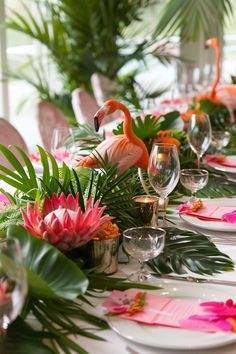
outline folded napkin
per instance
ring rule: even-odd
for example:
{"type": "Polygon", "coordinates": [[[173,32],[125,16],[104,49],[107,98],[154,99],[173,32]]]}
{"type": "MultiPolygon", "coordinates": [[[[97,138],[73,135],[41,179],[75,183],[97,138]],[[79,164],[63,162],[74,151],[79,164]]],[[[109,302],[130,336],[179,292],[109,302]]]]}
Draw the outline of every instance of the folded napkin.
{"type": "Polygon", "coordinates": [[[218,302],[200,303],[194,301],[174,298],[139,292],[136,290],[119,291],[115,290],[110,295],[104,302],[103,305],[106,311],[106,315],[111,316],[115,316],[116,315],[122,319],[131,320],[149,325],[154,325],[198,330],[206,332],[217,332],[223,330],[233,330],[231,325],[227,323],[226,325],[219,325],[218,320],[223,313],[226,319],[236,312],[232,300],[229,300],[230,307],[225,303],[218,302]],[[142,298],[142,306],[137,306],[137,299],[138,297],[142,298]],[[136,308],[136,311],[130,311],[131,308],[136,308]],[[217,307],[218,313],[214,312],[217,307]],[[213,316],[216,320],[214,323],[213,316]]]}
{"type": "Polygon", "coordinates": [[[221,206],[214,204],[202,204],[202,207],[195,211],[195,209],[193,212],[192,206],[187,203],[181,205],[178,209],[179,213],[197,217],[198,219],[212,221],[222,221],[230,223],[236,223],[236,205],[234,206],[221,206]]]}
{"type": "Polygon", "coordinates": [[[219,206],[214,204],[210,204],[204,203],[203,207],[199,209],[196,211],[192,211],[190,207],[185,207],[188,205],[186,204],[182,205],[179,209],[179,212],[182,213],[199,218],[200,219],[210,221],[215,221],[232,223],[236,223],[236,205],[234,206],[219,206]]]}
{"type": "Polygon", "coordinates": [[[223,155],[208,155],[204,156],[204,162],[207,163],[211,162],[216,163],[223,166],[228,167],[236,168],[236,159],[234,158],[223,155]]]}

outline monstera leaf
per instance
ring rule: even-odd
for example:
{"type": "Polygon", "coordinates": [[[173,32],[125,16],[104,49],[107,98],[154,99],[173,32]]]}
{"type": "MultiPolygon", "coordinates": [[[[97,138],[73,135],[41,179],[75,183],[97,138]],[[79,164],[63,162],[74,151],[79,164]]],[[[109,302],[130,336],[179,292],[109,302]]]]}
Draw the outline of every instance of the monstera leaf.
{"type": "Polygon", "coordinates": [[[75,263],[74,263],[65,256],[57,249],[53,246],[37,237],[33,236],[21,227],[14,225],[8,227],[7,236],[17,238],[20,243],[26,268],[27,269],[30,295],[36,296],[39,298],[53,298],[57,299],[59,297],[72,300],[86,291],[88,285],[88,281],[85,276],[75,263]]]}

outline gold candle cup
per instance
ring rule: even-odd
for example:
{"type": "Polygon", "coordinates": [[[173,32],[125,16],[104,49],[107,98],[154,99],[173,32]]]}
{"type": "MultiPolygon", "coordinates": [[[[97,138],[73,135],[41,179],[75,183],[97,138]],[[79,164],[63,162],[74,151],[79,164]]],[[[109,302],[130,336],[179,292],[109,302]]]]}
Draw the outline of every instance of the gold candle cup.
{"type": "Polygon", "coordinates": [[[92,266],[98,267],[96,269],[97,272],[109,275],[113,274],[117,271],[118,267],[118,262],[119,240],[119,235],[115,237],[108,239],[104,239],[94,238],[91,242],[91,260],[92,266]]]}
{"type": "Polygon", "coordinates": [[[135,204],[136,216],[137,218],[141,218],[145,225],[147,225],[155,227],[157,226],[157,214],[158,210],[159,198],[155,196],[149,195],[141,195],[134,197],[133,200],[135,204]]]}

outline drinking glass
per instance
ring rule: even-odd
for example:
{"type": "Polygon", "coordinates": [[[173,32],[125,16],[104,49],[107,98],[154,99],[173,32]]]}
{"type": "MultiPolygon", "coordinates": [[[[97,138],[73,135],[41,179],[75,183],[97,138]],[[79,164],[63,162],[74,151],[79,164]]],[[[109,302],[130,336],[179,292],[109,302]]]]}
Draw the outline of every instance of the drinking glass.
{"type": "Polygon", "coordinates": [[[130,281],[141,282],[147,280],[151,275],[145,268],[145,262],[154,258],[158,256],[162,251],[164,247],[166,233],[164,229],[145,226],[143,227],[136,227],[128,229],[123,232],[123,242],[124,250],[132,257],[138,260],[140,264],[140,269],[136,272],[131,274],[128,278],[130,281]]]}
{"type": "Polygon", "coordinates": [[[207,185],[208,179],[208,172],[207,170],[199,169],[182,169],[180,173],[180,181],[183,186],[187,189],[191,191],[191,197],[188,203],[191,205],[195,200],[196,199],[195,194],[197,191],[203,188],[207,185]]]}
{"type": "Polygon", "coordinates": [[[65,150],[70,147],[73,146],[73,136],[70,128],[55,128],[53,131],[51,145],[51,150],[52,152],[56,151],[60,149],[65,150]]]}
{"type": "Polygon", "coordinates": [[[203,113],[199,114],[193,114],[190,118],[188,125],[187,138],[189,144],[194,153],[197,155],[198,167],[200,169],[200,165],[201,159],[203,155],[207,150],[211,142],[212,136],[212,132],[210,120],[208,115],[203,113]]]}
{"type": "Polygon", "coordinates": [[[212,131],[212,139],[211,144],[216,150],[220,152],[221,149],[227,146],[230,140],[230,133],[227,131],[212,131]]]}
{"type": "Polygon", "coordinates": [[[63,127],[65,128],[58,128],[54,129],[52,137],[51,146],[51,152],[59,163],[66,162],[64,163],[70,164],[73,158],[74,150],[75,147],[74,138],[71,128],[63,127]]]}
{"type": "Polygon", "coordinates": [[[7,329],[9,325],[20,313],[24,304],[27,292],[27,278],[25,268],[24,268],[22,256],[19,243],[16,239],[6,239],[0,241],[0,344],[3,348],[4,344],[4,339],[7,329]]]}
{"type": "MultiPolygon", "coordinates": [[[[167,197],[174,189],[178,182],[180,173],[180,165],[178,153],[176,146],[171,144],[154,144],[150,156],[148,170],[148,174],[150,183],[154,189],[160,197],[160,202],[159,204],[164,206],[164,209],[167,203],[167,197]]],[[[164,210],[163,215],[163,226],[165,226],[166,222],[165,218],[166,214],[164,210]]]]}

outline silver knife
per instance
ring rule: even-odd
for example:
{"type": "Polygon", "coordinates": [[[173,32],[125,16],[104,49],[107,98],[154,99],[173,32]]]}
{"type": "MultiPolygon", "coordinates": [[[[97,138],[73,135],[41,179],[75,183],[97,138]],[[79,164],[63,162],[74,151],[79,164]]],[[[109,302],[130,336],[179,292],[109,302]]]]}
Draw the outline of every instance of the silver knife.
{"type": "Polygon", "coordinates": [[[162,279],[172,280],[183,281],[191,282],[196,283],[204,283],[221,285],[234,286],[236,286],[236,281],[224,280],[216,279],[212,279],[200,278],[189,276],[168,275],[166,275],[166,274],[164,275],[163,275],[158,276],[162,279]]]}

